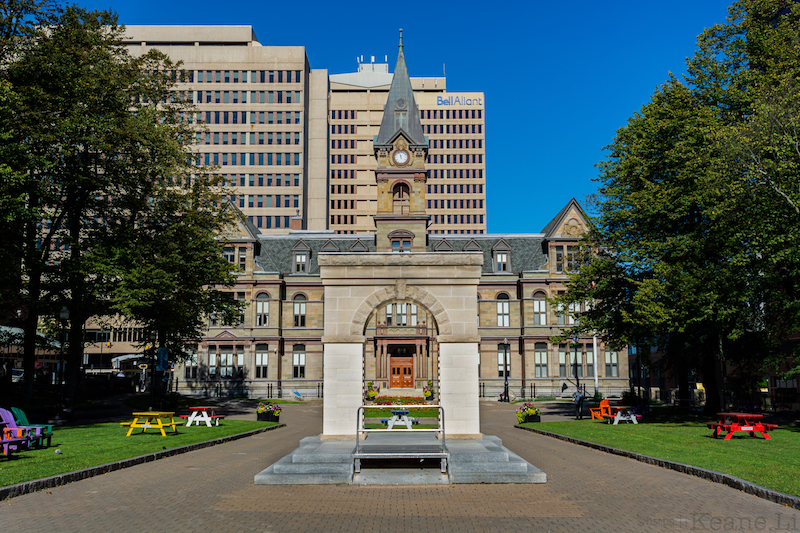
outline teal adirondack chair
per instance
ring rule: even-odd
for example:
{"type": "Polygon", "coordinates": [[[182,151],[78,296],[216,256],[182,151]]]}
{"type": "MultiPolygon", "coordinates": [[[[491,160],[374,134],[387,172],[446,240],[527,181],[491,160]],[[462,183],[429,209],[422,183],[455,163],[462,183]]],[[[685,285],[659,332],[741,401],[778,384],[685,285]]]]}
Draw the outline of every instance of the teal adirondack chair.
{"type": "Polygon", "coordinates": [[[37,439],[33,441],[34,445],[38,447],[44,447],[45,439],[47,443],[46,446],[50,446],[53,433],[53,425],[45,424],[30,424],[24,411],[15,407],[11,407],[10,410],[12,413],[17,424],[21,426],[42,428],[37,435],[37,439]]]}

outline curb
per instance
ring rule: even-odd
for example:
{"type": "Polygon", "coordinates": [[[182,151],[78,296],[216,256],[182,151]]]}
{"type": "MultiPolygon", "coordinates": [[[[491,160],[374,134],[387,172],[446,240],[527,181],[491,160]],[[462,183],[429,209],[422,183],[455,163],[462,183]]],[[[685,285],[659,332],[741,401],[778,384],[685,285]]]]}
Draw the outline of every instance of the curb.
{"type": "Polygon", "coordinates": [[[110,472],[161,459],[205,448],[251,436],[283,427],[287,424],[278,424],[243,433],[160,451],[93,467],[11,485],[0,487],[0,500],[4,500],[45,489],[56,487],[110,472]]]}
{"type": "Polygon", "coordinates": [[[728,486],[767,500],[796,509],[800,510],[800,498],[755,484],[745,480],[723,473],[703,468],[658,458],[562,435],[539,429],[517,425],[513,427],[595,449],[600,451],[633,459],[645,463],[691,475],[728,486]]]}

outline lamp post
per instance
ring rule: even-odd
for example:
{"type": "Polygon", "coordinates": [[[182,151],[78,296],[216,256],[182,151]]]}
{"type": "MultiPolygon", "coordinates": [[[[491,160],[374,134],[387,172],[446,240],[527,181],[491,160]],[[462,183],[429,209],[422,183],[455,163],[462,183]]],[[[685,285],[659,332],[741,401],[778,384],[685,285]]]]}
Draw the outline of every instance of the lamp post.
{"type": "Polygon", "coordinates": [[[504,337],[504,344],[503,342],[504,350],[504,402],[510,402],[509,393],[508,379],[509,367],[509,360],[508,362],[509,350],[508,339],[504,337]]]}
{"type": "Polygon", "coordinates": [[[70,313],[67,307],[63,306],[59,314],[59,317],[61,326],[60,359],[57,375],[58,375],[58,410],[56,418],[61,420],[63,413],[63,387],[64,365],[64,354],[65,332],[66,324],[69,319],[70,313]]]}

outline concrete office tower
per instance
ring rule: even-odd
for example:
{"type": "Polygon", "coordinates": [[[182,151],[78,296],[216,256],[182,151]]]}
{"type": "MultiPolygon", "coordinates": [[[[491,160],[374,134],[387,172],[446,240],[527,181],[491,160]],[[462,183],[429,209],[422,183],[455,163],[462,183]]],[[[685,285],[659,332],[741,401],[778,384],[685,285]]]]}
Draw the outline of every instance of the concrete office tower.
{"type": "MultiPolygon", "coordinates": [[[[373,137],[377,134],[393,75],[386,64],[361,63],[356,73],[329,75],[326,69],[311,69],[304,46],[261,46],[250,26],[127,26],[125,44],[134,56],[155,47],[176,61],[182,61],[188,76],[176,86],[194,101],[199,113],[186,119],[198,123],[198,150],[204,163],[215,165],[232,188],[230,199],[262,234],[286,234],[292,229],[333,230],[337,233],[376,233],[377,197],[373,137]]],[[[424,134],[431,142],[425,166],[430,169],[426,204],[433,234],[485,234],[486,226],[485,100],[483,93],[447,93],[444,77],[410,78],[424,134]]]]}
{"type": "Polygon", "coordinates": [[[327,148],[327,71],[310,69],[304,46],[263,46],[257,41],[251,26],[127,26],[125,45],[134,56],[156,47],[175,61],[182,61],[187,75],[176,87],[196,103],[197,115],[186,119],[198,124],[198,148],[203,163],[217,166],[232,189],[230,199],[263,234],[287,233],[298,211],[303,220],[300,229],[326,230],[327,148]]]}

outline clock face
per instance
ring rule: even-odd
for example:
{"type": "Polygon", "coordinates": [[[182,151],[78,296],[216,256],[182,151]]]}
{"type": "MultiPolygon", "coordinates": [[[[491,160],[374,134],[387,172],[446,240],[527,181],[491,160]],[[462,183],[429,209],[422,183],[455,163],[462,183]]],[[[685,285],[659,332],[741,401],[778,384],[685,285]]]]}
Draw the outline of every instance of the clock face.
{"type": "Polygon", "coordinates": [[[393,158],[395,163],[399,165],[404,165],[409,161],[409,156],[407,152],[402,150],[398,150],[400,151],[395,152],[393,158]]]}

